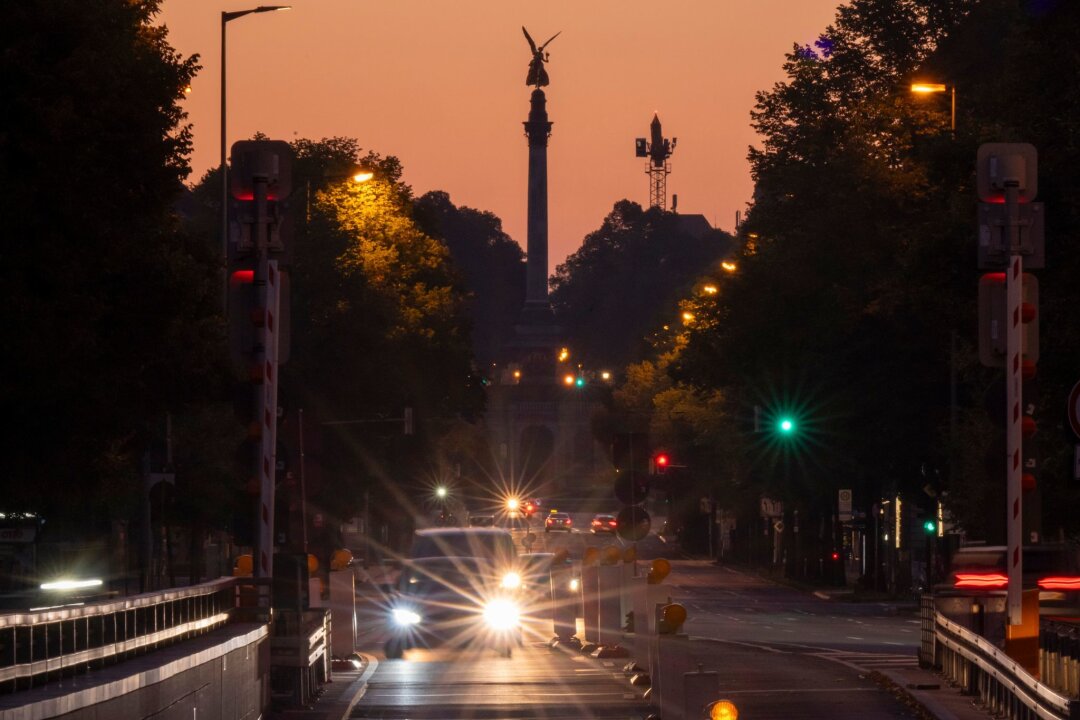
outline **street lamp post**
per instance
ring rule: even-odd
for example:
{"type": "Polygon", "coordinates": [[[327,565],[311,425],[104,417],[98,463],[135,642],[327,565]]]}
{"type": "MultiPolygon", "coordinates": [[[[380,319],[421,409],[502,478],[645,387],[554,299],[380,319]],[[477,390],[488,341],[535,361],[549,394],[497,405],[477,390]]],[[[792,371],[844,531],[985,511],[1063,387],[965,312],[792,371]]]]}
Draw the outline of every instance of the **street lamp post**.
{"type": "Polygon", "coordinates": [[[911,92],[922,95],[943,93],[948,91],[950,94],[951,105],[950,110],[950,129],[954,134],[956,130],[956,89],[955,85],[948,85],[940,83],[912,83],[911,88],[911,92]]]}
{"type": "MultiPolygon", "coordinates": [[[[220,130],[220,154],[219,163],[222,187],[221,196],[221,238],[223,267],[227,267],[228,231],[228,189],[226,159],[226,28],[228,22],[250,14],[292,9],[291,6],[275,6],[260,6],[250,9],[229,12],[221,11],[221,27],[220,130]]],[[[226,276],[222,284],[223,290],[223,308],[228,300],[227,269],[222,272],[226,276]]]]}

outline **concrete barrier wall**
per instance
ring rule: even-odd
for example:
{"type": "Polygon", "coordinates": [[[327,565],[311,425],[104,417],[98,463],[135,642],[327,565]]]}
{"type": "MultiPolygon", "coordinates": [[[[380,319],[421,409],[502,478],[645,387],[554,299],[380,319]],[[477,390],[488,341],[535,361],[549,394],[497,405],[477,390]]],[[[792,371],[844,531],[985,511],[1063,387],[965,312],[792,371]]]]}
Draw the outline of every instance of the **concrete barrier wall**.
{"type": "Polygon", "coordinates": [[[233,624],[209,634],[58,683],[0,698],[0,720],[44,720],[51,717],[69,720],[107,720],[152,718],[156,720],[254,720],[263,714],[268,696],[269,650],[267,625],[233,624]]]}

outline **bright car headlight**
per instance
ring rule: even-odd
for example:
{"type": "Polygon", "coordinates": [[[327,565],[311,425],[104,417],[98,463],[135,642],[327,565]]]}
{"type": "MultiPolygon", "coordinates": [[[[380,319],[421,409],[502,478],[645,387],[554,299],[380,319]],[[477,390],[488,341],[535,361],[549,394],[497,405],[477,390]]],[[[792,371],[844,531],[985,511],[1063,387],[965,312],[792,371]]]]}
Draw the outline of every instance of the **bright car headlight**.
{"type": "Polygon", "coordinates": [[[519,574],[515,572],[508,572],[501,578],[501,587],[504,589],[512,590],[520,587],[522,582],[519,574]]]}
{"type": "Polygon", "coordinates": [[[491,601],[484,607],[483,614],[485,623],[491,628],[497,630],[507,630],[516,627],[519,622],[519,610],[516,604],[508,600],[501,599],[491,601]]]}
{"type": "Polygon", "coordinates": [[[406,627],[417,624],[421,621],[420,615],[412,611],[400,608],[396,608],[392,610],[392,616],[395,624],[401,627],[406,627]]]}
{"type": "Polygon", "coordinates": [[[568,586],[570,591],[575,592],[580,589],[580,582],[578,578],[572,578],[569,582],[568,586]]]}

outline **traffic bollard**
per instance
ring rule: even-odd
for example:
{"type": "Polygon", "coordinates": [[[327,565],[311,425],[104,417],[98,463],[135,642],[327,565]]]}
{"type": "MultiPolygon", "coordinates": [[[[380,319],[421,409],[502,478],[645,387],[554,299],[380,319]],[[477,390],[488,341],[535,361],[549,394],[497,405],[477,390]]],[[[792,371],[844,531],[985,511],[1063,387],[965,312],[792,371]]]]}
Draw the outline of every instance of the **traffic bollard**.
{"type": "Polygon", "coordinates": [[[621,624],[619,584],[621,568],[614,566],[601,565],[598,574],[599,585],[598,608],[598,631],[599,643],[604,646],[618,644],[622,637],[621,624]]]}
{"type": "Polygon", "coordinates": [[[684,720],[683,711],[684,699],[682,685],[683,674],[689,669],[690,658],[687,645],[688,637],[680,632],[686,617],[686,610],[682,605],[672,603],[660,607],[656,616],[657,626],[655,664],[651,702],[654,706],[659,708],[661,717],[665,720],[684,720]]]}
{"type": "Polygon", "coordinates": [[[623,561],[620,582],[620,613],[623,618],[633,611],[632,584],[637,575],[636,548],[632,545],[623,549],[622,556],[623,561]]]}
{"type": "Polygon", "coordinates": [[[683,674],[683,719],[691,720],[703,717],[709,705],[713,703],[719,692],[718,672],[714,671],[704,671],[702,665],[698,664],[696,672],[688,672],[683,674]]]}
{"type": "Polygon", "coordinates": [[[592,654],[596,657],[614,658],[628,656],[628,652],[620,646],[622,638],[621,594],[620,585],[622,570],[622,554],[616,546],[607,546],[601,551],[598,575],[598,646],[592,654]]]}
{"type": "Polygon", "coordinates": [[[632,669],[645,677],[636,676],[631,680],[636,684],[643,684],[650,674],[649,651],[649,644],[651,635],[647,599],[648,588],[647,578],[643,575],[633,578],[630,584],[630,593],[632,600],[632,611],[634,615],[634,630],[632,648],[632,669]]]}
{"type": "Polygon", "coordinates": [[[583,556],[581,574],[581,582],[583,613],[583,627],[582,650],[592,652],[598,640],[598,617],[599,613],[598,592],[599,575],[598,568],[599,552],[588,552],[596,548],[588,548],[583,556]]]}
{"type": "Polygon", "coordinates": [[[550,575],[552,602],[551,606],[554,636],[556,641],[563,644],[572,643],[576,628],[576,620],[580,594],[580,583],[576,582],[573,566],[553,559],[550,575]]]}

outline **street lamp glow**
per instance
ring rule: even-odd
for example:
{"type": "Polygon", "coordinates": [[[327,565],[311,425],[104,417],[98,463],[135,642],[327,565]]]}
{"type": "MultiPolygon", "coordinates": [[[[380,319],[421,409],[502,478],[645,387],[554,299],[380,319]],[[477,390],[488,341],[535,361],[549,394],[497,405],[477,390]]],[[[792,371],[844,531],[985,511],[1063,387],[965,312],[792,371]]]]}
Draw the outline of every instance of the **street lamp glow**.
{"type": "Polygon", "coordinates": [[[607,381],[611,379],[611,373],[608,371],[602,371],[601,376],[602,380],[603,380],[607,381]]]}
{"type": "Polygon", "coordinates": [[[721,262],[721,268],[727,272],[734,272],[737,268],[736,264],[728,261],[721,262]]]}
{"type": "Polygon", "coordinates": [[[565,348],[561,348],[558,358],[559,362],[564,362],[569,359],[570,355],[568,348],[563,347],[565,348]]]}
{"type": "Polygon", "coordinates": [[[358,184],[366,182],[370,180],[374,177],[374,173],[370,171],[361,171],[356,173],[352,177],[353,181],[358,184]]]}
{"type": "Polygon", "coordinates": [[[573,374],[566,374],[563,379],[565,385],[570,386],[574,384],[576,379],[573,374]]]}
{"type": "Polygon", "coordinates": [[[943,83],[920,83],[911,83],[910,89],[912,93],[920,95],[940,94],[948,92],[950,95],[950,129],[955,133],[956,127],[956,89],[955,85],[950,86],[943,83]]]}
{"type": "Polygon", "coordinates": [[[945,84],[935,83],[913,83],[911,86],[911,92],[920,94],[943,93],[947,91],[947,87],[945,84]]]}
{"type": "Polygon", "coordinates": [[[507,509],[511,511],[517,510],[519,506],[519,499],[512,497],[507,499],[506,504],[507,509]]]}
{"type": "Polygon", "coordinates": [[[693,322],[695,316],[690,312],[686,311],[682,313],[682,319],[685,324],[689,324],[693,322]]]}
{"type": "Polygon", "coordinates": [[[443,499],[447,497],[448,493],[447,487],[442,486],[436,487],[436,494],[438,498],[443,499]]]}
{"type": "Polygon", "coordinates": [[[705,285],[702,289],[705,294],[712,295],[717,294],[718,290],[717,286],[709,284],[711,285],[705,285]]]}

